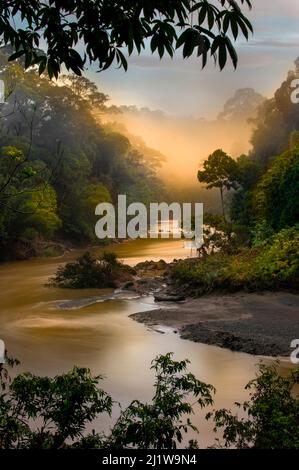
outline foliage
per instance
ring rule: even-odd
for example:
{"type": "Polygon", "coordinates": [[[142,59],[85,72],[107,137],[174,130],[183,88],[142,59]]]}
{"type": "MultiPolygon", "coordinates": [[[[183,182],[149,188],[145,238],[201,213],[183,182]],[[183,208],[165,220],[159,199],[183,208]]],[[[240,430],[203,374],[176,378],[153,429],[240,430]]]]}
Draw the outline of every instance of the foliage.
{"type": "Polygon", "coordinates": [[[299,287],[299,227],[298,226],[288,229],[284,229],[270,238],[259,256],[257,257],[252,275],[258,285],[259,283],[266,288],[292,287],[298,289],[299,287]]]}
{"type": "MultiPolygon", "coordinates": [[[[197,430],[189,418],[197,404],[202,408],[213,404],[214,387],[198,380],[194,375],[187,371],[188,359],[178,362],[173,360],[172,353],[156,357],[152,363],[156,378],[155,383],[155,393],[151,403],[145,403],[135,400],[121,413],[109,435],[92,432],[88,434],[85,429],[104,413],[111,415],[113,399],[98,386],[102,376],[93,376],[89,369],[75,367],[69,372],[52,378],[36,376],[30,373],[19,374],[12,380],[5,366],[0,364],[0,449],[14,449],[29,448],[33,449],[90,448],[120,448],[173,449],[182,443],[184,433],[190,429],[197,430]],[[190,402],[192,396],[195,401],[190,402]]],[[[296,394],[296,388],[299,383],[299,369],[292,370],[288,376],[281,376],[276,365],[268,366],[261,364],[256,378],[247,384],[246,389],[251,393],[247,402],[234,404],[241,410],[241,417],[229,410],[222,409],[207,413],[206,419],[214,418],[215,432],[223,430],[223,443],[217,438],[218,445],[226,447],[276,449],[299,449],[299,398],[296,394]]],[[[18,361],[8,358],[7,363],[10,367],[18,365],[18,361]]],[[[189,448],[198,448],[198,441],[190,441],[189,448]]]]}
{"type": "Polygon", "coordinates": [[[230,157],[222,150],[219,149],[214,152],[208,158],[203,164],[203,170],[198,171],[198,181],[207,184],[207,189],[220,188],[229,190],[235,186],[235,181],[236,173],[237,169],[235,161],[230,157]]]}
{"type": "Polygon", "coordinates": [[[261,246],[254,248],[240,248],[234,253],[222,251],[197,259],[179,261],[174,267],[171,273],[173,279],[188,290],[191,295],[201,295],[215,290],[232,292],[245,289],[250,291],[280,289],[299,289],[299,231],[297,227],[283,230],[269,239],[261,246]]]}
{"type": "Polygon", "coordinates": [[[210,293],[216,290],[235,291],[244,288],[244,284],[246,280],[248,270],[253,256],[250,251],[235,255],[230,255],[220,252],[212,254],[203,258],[181,261],[176,264],[172,270],[171,275],[174,281],[185,288],[190,295],[196,296],[210,293]]]}
{"type": "Polygon", "coordinates": [[[8,374],[3,365],[0,365],[0,449],[17,448],[63,448],[76,439],[80,439],[87,424],[91,422],[101,413],[111,413],[112,405],[112,399],[103,390],[98,388],[98,384],[101,378],[100,376],[93,377],[89,369],[74,367],[72,371],[53,378],[36,376],[30,373],[19,374],[10,382],[8,374]]]}
{"type": "Polygon", "coordinates": [[[293,103],[291,99],[292,87],[292,81],[299,79],[299,62],[297,58],[295,62],[295,69],[289,72],[286,79],[275,93],[273,98],[267,100],[260,106],[257,117],[253,121],[255,128],[252,137],[253,150],[252,154],[255,159],[262,164],[263,168],[266,168],[275,156],[279,155],[284,152],[289,148],[290,138],[291,133],[299,129],[299,115],[298,111],[299,107],[299,103],[293,103]]]}
{"type": "Polygon", "coordinates": [[[6,101],[1,107],[0,150],[0,257],[14,257],[20,239],[30,246],[35,247],[34,240],[39,237],[59,237],[82,243],[95,241],[94,227],[96,222],[95,207],[102,202],[117,202],[117,194],[127,194],[129,202],[133,199],[146,203],[157,199],[163,192],[163,185],[156,175],[156,170],[163,155],[157,155],[154,161],[146,146],[135,148],[127,137],[103,124],[97,113],[110,112],[107,103],[108,97],[97,89],[96,85],[85,78],[73,76],[63,76],[59,86],[45,78],[40,76],[32,69],[25,73],[20,65],[7,62],[9,48],[0,48],[0,78],[4,80],[7,87],[11,81],[15,85],[6,101]]]}
{"type": "Polygon", "coordinates": [[[253,196],[252,191],[261,177],[262,175],[262,171],[261,166],[258,161],[254,159],[251,155],[241,155],[236,161],[236,172],[235,176],[236,182],[235,191],[230,202],[230,216],[232,221],[236,224],[246,226],[248,234],[250,233],[250,227],[254,225],[253,219],[254,215],[253,196]]]}
{"type": "Polygon", "coordinates": [[[77,218],[77,222],[76,226],[79,233],[84,233],[87,239],[93,240],[94,236],[95,228],[94,230],[95,222],[95,207],[100,203],[111,202],[111,196],[107,188],[103,184],[99,183],[92,183],[87,185],[82,189],[78,188],[79,196],[78,194],[77,218]]]}
{"type": "Polygon", "coordinates": [[[296,387],[299,383],[299,369],[292,370],[289,377],[283,377],[279,374],[277,366],[272,366],[260,365],[260,372],[258,376],[245,387],[250,391],[250,399],[242,404],[236,403],[236,405],[241,411],[246,413],[246,417],[240,417],[236,415],[229,410],[222,409],[217,411],[213,414],[209,414],[208,418],[213,416],[215,423],[215,431],[223,428],[223,435],[225,447],[235,446],[241,449],[251,448],[264,449],[299,449],[299,398],[295,391],[296,387]]]}
{"type": "Polygon", "coordinates": [[[285,227],[292,226],[299,221],[299,146],[284,153],[276,158],[258,183],[253,195],[253,201],[255,212],[255,219],[257,222],[266,221],[270,228],[277,231],[285,227]]]}
{"type": "Polygon", "coordinates": [[[204,67],[209,55],[217,58],[220,68],[224,68],[228,54],[236,68],[238,57],[230,38],[231,34],[235,40],[241,35],[247,39],[253,27],[242,11],[242,5],[246,4],[251,7],[250,0],[231,1],[227,0],[219,0],[218,5],[209,1],[197,2],[193,0],[142,1],[138,0],[92,2],[84,0],[50,1],[46,3],[36,0],[6,0],[1,3],[0,16],[1,26],[0,33],[1,41],[5,44],[12,44],[14,52],[10,57],[10,61],[22,57],[26,68],[38,64],[40,74],[47,70],[50,77],[58,77],[62,65],[80,76],[88,59],[90,63],[96,62],[101,70],[107,69],[115,62],[126,70],[127,66],[126,52],[130,55],[137,50],[139,54],[149,41],[152,54],[157,52],[161,59],[165,53],[172,57],[176,48],[183,48],[183,57],[188,57],[195,53],[201,58],[204,67]],[[82,56],[77,50],[78,43],[83,46],[82,56]],[[40,45],[47,48],[45,53],[39,49],[40,45]],[[19,15],[23,20],[19,24],[19,15]]]}
{"type": "Polygon", "coordinates": [[[199,182],[207,184],[207,189],[218,188],[220,189],[223,214],[225,219],[225,215],[224,200],[223,193],[224,189],[229,190],[236,187],[236,180],[237,166],[235,161],[222,150],[218,149],[205,160],[203,164],[203,170],[198,171],[198,178],[199,182]]]}
{"type": "Polygon", "coordinates": [[[50,285],[65,288],[79,289],[90,288],[96,288],[115,287],[119,281],[129,281],[134,273],[134,269],[120,263],[114,253],[103,253],[100,258],[96,258],[87,252],[75,261],[59,267],[54,277],[50,279],[50,285]]]}
{"type": "Polygon", "coordinates": [[[252,233],[252,245],[254,246],[258,246],[263,245],[274,235],[274,231],[273,230],[265,220],[264,220],[259,223],[256,224],[252,233]]]}
{"type": "Polygon", "coordinates": [[[252,242],[256,245],[274,233],[286,227],[294,226],[299,221],[298,196],[298,163],[299,159],[298,152],[298,130],[299,126],[298,115],[298,103],[292,102],[291,97],[293,86],[293,81],[298,79],[299,73],[299,59],[295,63],[295,70],[289,72],[287,78],[276,92],[273,98],[262,103],[258,110],[257,116],[252,120],[255,126],[252,138],[253,149],[248,156],[241,156],[237,161],[237,179],[238,187],[231,200],[230,214],[232,221],[248,227],[248,233],[252,233],[252,242]]]}
{"type": "MultiPolygon", "coordinates": [[[[210,255],[220,251],[227,254],[233,253],[241,247],[239,246],[248,244],[248,239],[246,231],[244,231],[244,227],[227,221],[223,216],[207,213],[204,214],[203,235],[203,244],[197,249],[199,257],[210,255]]],[[[194,229],[194,218],[193,216],[192,225],[192,229],[194,229]]]]}
{"type": "Polygon", "coordinates": [[[249,190],[256,184],[262,173],[260,164],[250,156],[242,154],[236,161],[235,177],[237,184],[245,190],[249,190]]]}
{"type": "Polygon", "coordinates": [[[264,101],[264,97],[251,88],[242,88],[237,90],[233,96],[229,99],[227,101],[224,105],[223,111],[218,115],[218,119],[225,120],[231,120],[238,124],[241,120],[246,120],[253,117],[256,113],[258,108],[264,101]]]}
{"type": "Polygon", "coordinates": [[[193,407],[196,403],[202,408],[213,403],[212,393],[216,391],[212,386],[199,381],[193,374],[185,372],[189,361],[185,360],[178,362],[172,359],[173,354],[169,353],[164,356],[159,356],[153,361],[152,366],[156,376],[155,387],[155,394],[151,403],[145,403],[135,400],[122,413],[112,431],[109,444],[114,448],[134,447],[160,449],[171,449],[177,447],[177,443],[181,443],[183,439],[183,433],[191,429],[196,430],[189,417],[184,422],[183,417],[193,414],[193,407]],[[195,401],[193,406],[190,402],[191,396],[195,401]]]}
{"type": "MultiPolygon", "coordinates": [[[[189,418],[184,422],[184,417],[193,413],[193,406],[198,405],[202,408],[213,403],[214,388],[200,381],[187,371],[188,360],[177,362],[172,359],[172,352],[162,356],[157,356],[151,365],[156,374],[155,395],[151,404],[144,404],[135,400],[126,410],[122,411],[109,436],[98,434],[94,431],[90,434],[86,434],[86,425],[103,413],[111,414],[113,402],[110,396],[98,387],[101,376],[92,376],[89,369],[74,367],[72,371],[53,378],[36,376],[29,373],[19,374],[11,383],[7,370],[0,365],[0,448],[53,448],[71,447],[82,448],[123,448],[127,447],[148,448],[176,448],[177,443],[181,443],[185,432],[190,428],[196,430],[189,418]],[[192,405],[188,399],[193,396],[195,401],[192,405]]],[[[15,361],[9,361],[12,366],[15,361]]]]}

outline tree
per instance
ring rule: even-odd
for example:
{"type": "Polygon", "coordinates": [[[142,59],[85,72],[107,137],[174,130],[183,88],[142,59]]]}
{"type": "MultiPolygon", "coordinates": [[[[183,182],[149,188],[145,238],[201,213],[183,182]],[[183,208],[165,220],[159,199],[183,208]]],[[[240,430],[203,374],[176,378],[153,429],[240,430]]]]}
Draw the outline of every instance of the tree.
{"type": "Polygon", "coordinates": [[[177,443],[182,443],[183,433],[190,429],[197,430],[188,417],[185,423],[182,419],[184,415],[191,415],[193,410],[188,397],[194,396],[196,403],[202,408],[213,403],[212,395],[215,391],[214,387],[197,380],[194,375],[186,372],[188,360],[177,362],[172,359],[173,354],[169,353],[164,356],[159,356],[152,362],[152,368],[156,373],[155,393],[152,403],[143,403],[135,399],[121,415],[113,429],[110,441],[110,445],[117,448],[134,447],[146,449],[152,448],[157,449],[172,449],[177,447],[177,443]]]}
{"type": "Polygon", "coordinates": [[[222,112],[218,115],[218,119],[225,120],[231,120],[240,122],[241,121],[246,121],[250,118],[254,118],[257,112],[258,107],[265,101],[264,97],[251,88],[241,88],[236,91],[233,97],[227,100],[225,104],[222,112]]]}
{"type": "MultiPolygon", "coordinates": [[[[295,393],[295,389],[299,382],[299,369],[292,370],[289,377],[284,377],[280,376],[277,366],[270,366],[260,365],[260,373],[257,378],[250,382],[245,388],[250,391],[250,399],[246,402],[242,404],[236,404],[238,408],[247,413],[247,417],[241,418],[229,411],[224,409],[216,411],[214,415],[215,425],[215,431],[224,428],[223,434],[225,447],[237,446],[237,448],[282,449],[299,449],[299,400],[295,393]]],[[[209,414],[208,418],[213,415],[209,414]]]]}
{"type": "Polygon", "coordinates": [[[109,444],[116,448],[135,447],[145,449],[175,449],[183,439],[183,433],[190,429],[197,430],[188,417],[184,422],[182,418],[186,415],[191,415],[193,410],[189,400],[193,395],[196,403],[202,408],[213,403],[212,395],[215,391],[214,387],[201,382],[192,373],[186,373],[188,360],[177,362],[172,359],[173,354],[169,353],[164,356],[158,356],[152,363],[152,368],[156,373],[155,393],[152,403],[143,403],[136,399],[121,414],[113,429],[109,444]]]}
{"type": "Polygon", "coordinates": [[[251,141],[253,146],[252,154],[254,158],[262,164],[263,168],[267,168],[274,158],[284,152],[289,148],[291,133],[299,129],[299,104],[291,101],[291,94],[294,89],[293,85],[293,81],[299,79],[299,59],[295,63],[295,69],[289,72],[286,79],[275,93],[273,98],[266,100],[259,108],[257,117],[251,121],[255,126],[251,141]]]}
{"type": "Polygon", "coordinates": [[[100,184],[88,184],[82,191],[78,190],[79,193],[78,198],[79,203],[76,209],[77,211],[78,225],[84,235],[90,240],[96,239],[95,232],[95,225],[96,221],[95,210],[98,204],[106,202],[111,202],[111,197],[108,190],[104,185],[100,184]]]}
{"type": "Polygon", "coordinates": [[[198,178],[199,182],[207,184],[207,189],[218,188],[220,189],[222,209],[224,219],[226,220],[225,210],[224,203],[224,189],[230,190],[232,188],[236,188],[237,186],[236,180],[237,172],[237,165],[235,161],[222,150],[218,149],[212,154],[208,158],[203,165],[203,170],[198,171],[198,178]]]}
{"type": "Polygon", "coordinates": [[[276,231],[286,227],[294,226],[299,221],[299,147],[295,146],[293,149],[286,152],[276,158],[262,177],[258,183],[253,193],[253,200],[254,218],[257,223],[266,222],[268,226],[276,231]]]}
{"type": "MultiPolygon", "coordinates": [[[[93,376],[89,369],[75,367],[69,372],[51,378],[37,376],[30,373],[19,374],[12,380],[6,367],[0,363],[0,449],[21,449],[106,448],[174,449],[182,441],[184,432],[190,429],[196,430],[188,416],[192,414],[194,405],[198,404],[202,408],[213,404],[214,387],[200,381],[186,369],[189,361],[174,361],[171,353],[155,357],[152,366],[156,374],[155,393],[152,403],[145,404],[135,400],[121,414],[109,435],[92,431],[89,435],[86,429],[103,413],[111,415],[113,400],[106,392],[98,387],[102,376],[93,376]],[[193,395],[195,402],[189,402],[193,395]]],[[[215,430],[223,429],[224,447],[276,449],[299,449],[299,399],[295,389],[299,383],[299,369],[294,369],[286,376],[280,376],[277,365],[268,366],[260,364],[260,373],[245,388],[250,391],[250,398],[245,403],[235,403],[242,413],[242,418],[225,409],[206,414],[207,419],[214,418],[215,430]]],[[[6,357],[6,362],[9,367],[20,364],[15,360],[6,357]]],[[[197,442],[191,441],[188,447],[197,448],[197,442]]]]}
{"type": "Polygon", "coordinates": [[[48,238],[55,233],[53,229],[61,224],[60,234],[78,242],[94,240],[95,208],[100,202],[108,202],[116,200],[118,194],[127,194],[130,201],[138,199],[142,202],[156,200],[163,192],[163,184],[156,175],[157,165],[150,163],[151,156],[147,157],[148,149],[132,141],[120,132],[115,132],[112,127],[103,123],[95,114],[110,111],[106,104],[108,97],[99,91],[94,83],[85,78],[72,75],[68,77],[62,76],[62,81],[58,84],[44,76],[39,76],[36,69],[25,71],[20,64],[8,62],[9,47],[0,48],[0,77],[6,84],[15,83],[12,93],[1,107],[0,146],[0,258],[22,256],[20,245],[26,244],[26,255],[37,253],[43,244],[33,238],[48,238]],[[46,200],[37,195],[39,189],[42,193],[47,186],[55,191],[53,201],[58,208],[53,211],[51,206],[47,212],[38,211],[38,201],[43,202],[44,209],[46,200]],[[19,245],[16,239],[17,228],[17,238],[22,240],[19,245]]]}
{"type": "Polygon", "coordinates": [[[237,166],[237,177],[238,189],[235,191],[231,200],[230,209],[230,216],[232,221],[243,226],[249,233],[250,226],[254,225],[253,200],[253,191],[258,181],[262,174],[261,165],[252,155],[242,155],[236,160],[237,166]]]}
{"type": "MultiPolygon", "coordinates": [[[[20,374],[11,381],[4,366],[0,364],[0,449],[15,448],[63,448],[76,439],[80,439],[87,424],[91,422],[101,413],[111,413],[112,405],[112,398],[98,387],[101,376],[92,376],[89,369],[74,367],[72,371],[53,378],[36,376],[30,373],[20,374]]],[[[9,365],[14,365],[15,361],[9,360],[9,365]]]]}
{"type": "MultiPolygon", "coordinates": [[[[177,362],[172,359],[172,353],[155,358],[152,367],[156,373],[155,394],[152,404],[144,404],[136,400],[125,410],[121,414],[110,435],[98,434],[94,431],[90,434],[86,434],[86,425],[103,413],[111,414],[113,402],[110,396],[98,387],[102,376],[92,376],[89,369],[75,367],[69,372],[52,378],[36,376],[28,373],[18,375],[11,381],[7,370],[0,363],[0,449],[23,448],[32,448],[55,449],[64,447],[123,448],[130,446],[138,448],[175,448],[178,442],[182,441],[183,433],[190,428],[196,430],[189,418],[184,422],[184,415],[191,415],[195,404],[204,407],[213,403],[214,388],[196,379],[194,375],[186,371],[188,360],[177,362]],[[195,403],[191,404],[187,398],[195,397],[195,403]]],[[[8,364],[12,366],[19,362],[8,359],[8,364]]]]}
{"type": "Polygon", "coordinates": [[[0,9],[0,38],[2,43],[11,44],[15,52],[11,56],[11,61],[24,56],[24,64],[26,68],[38,64],[40,74],[47,69],[49,76],[57,78],[62,65],[80,76],[88,59],[90,63],[98,63],[100,70],[108,69],[115,60],[119,66],[127,70],[127,60],[124,53],[130,55],[137,50],[139,54],[149,41],[152,54],[157,52],[161,59],[165,52],[172,57],[176,48],[183,48],[183,57],[190,57],[193,53],[202,58],[202,65],[205,66],[209,55],[217,58],[220,68],[224,69],[229,55],[236,68],[238,57],[230,38],[230,32],[235,40],[241,33],[247,40],[252,29],[251,23],[243,14],[242,7],[245,3],[251,9],[251,0],[219,0],[215,3],[207,0],[200,2],[193,0],[156,0],[152,1],[134,0],[99,0],[95,1],[79,0],[50,0],[46,2],[38,0],[3,0],[0,9]],[[39,48],[45,44],[47,49],[44,54],[39,48]],[[83,55],[76,49],[83,44],[83,55]]]}

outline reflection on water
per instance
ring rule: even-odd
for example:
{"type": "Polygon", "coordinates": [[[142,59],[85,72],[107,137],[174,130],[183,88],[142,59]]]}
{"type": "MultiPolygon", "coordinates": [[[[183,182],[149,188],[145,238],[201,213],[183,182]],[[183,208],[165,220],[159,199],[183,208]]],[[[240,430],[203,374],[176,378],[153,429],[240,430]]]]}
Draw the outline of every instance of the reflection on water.
{"type": "MultiPolygon", "coordinates": [[[[112,290],[68,290],[44,287],[48,278],[53,275],[58,265],[77,256],[78,252],[72,252],[59,259],[36,259],[28,261],[7,263],[0,266],[0,281],[1,303],[0,317],[1,325],[0,336],[5,342],[10,354],[21,359],[21,368],[40,374],[54,375],[67,370],[75,364],[81,366],[89,366],[95,373],[105,375],[103,386],[107,392],[123,405],[127,405],[133,398],[148,400],[152,397],[153,376],[150,367],[151,360],[158,354],[174,351],[176,359],[190,358],[191,363],[190,369],[202,380],[213,384],[218,390],[215,407],[231,407],[235,400],[239,401],[246,397],[243,387],[254,375],[258,358],[213,347],[181,340],[172,330],[150,331],[143,325],[137,323],[129,318],[130,314],[155,308],[152,298],[124,298],[122,294],[114,296],[112,290]]],[[[158,260],[162,258],[168,261],[187,256],[182,240],[142,240],[115,246],[113,250],[128,263],[133,264],[146,259],[158,260]]],[[[194,420],[201,428],[200,444],[204,446],[211,444],[214,438],[211,432],[211,425],[203,419],[204,413],[196,413],[194,420]]],[[[109,426],[105,419],[96,425],[100,428],[109,426]]]]}

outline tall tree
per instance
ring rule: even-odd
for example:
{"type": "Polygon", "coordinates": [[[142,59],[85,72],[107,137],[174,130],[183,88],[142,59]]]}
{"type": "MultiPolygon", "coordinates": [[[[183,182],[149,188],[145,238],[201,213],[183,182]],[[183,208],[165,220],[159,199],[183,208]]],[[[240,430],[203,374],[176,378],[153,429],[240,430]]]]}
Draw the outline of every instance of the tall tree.
{"type": "Polygon", "coordinates": [[[265,168],[269,166],[274,158],[284,152],[289,148],[290,140],[290,134],[294,131],[299,130],[299,103],[293,102],[291,98],[292,92],[295,90],[294,85],[295,81],[299,79],[299,60],[295,60],[295,69],[289,72],[286,79],[275,93],[273,98],[266,100],[259,108],[257,117],[253,121],[255,127],[251,141],[253,146],[252,154],[265,168]]]}
{"type": "Polygon", "coordinates": [[[207,184],[207,189],[218,188],[220,189],[222,209],[224,219],[226,220],[225,208],[224,203],[224,189],[230,190],[232,188],[236,188],[237,184],[236,181],[237,169],[237,165],[235,161],[222,150],[218,149],[212,154],[208,158],[203,165],[203,170],[198,171],[198,181],[207,184]]]}

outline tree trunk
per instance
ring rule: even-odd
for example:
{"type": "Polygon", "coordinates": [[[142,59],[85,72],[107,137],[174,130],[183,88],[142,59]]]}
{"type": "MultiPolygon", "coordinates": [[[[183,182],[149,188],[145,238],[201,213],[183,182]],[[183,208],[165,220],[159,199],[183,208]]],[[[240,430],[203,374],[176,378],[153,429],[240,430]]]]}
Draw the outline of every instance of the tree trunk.
{"type": "Polygon", "coordinates": [[[221,197],[222,210],[224,221],[226,222],[225,208],[224,205],[223,189],[223,188],[221,185],[220,189],[221,197]]]}

